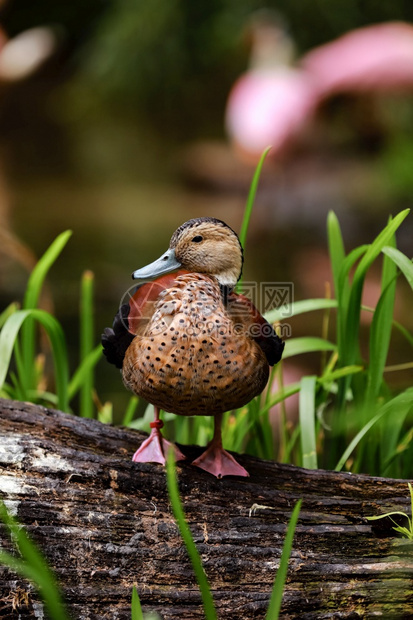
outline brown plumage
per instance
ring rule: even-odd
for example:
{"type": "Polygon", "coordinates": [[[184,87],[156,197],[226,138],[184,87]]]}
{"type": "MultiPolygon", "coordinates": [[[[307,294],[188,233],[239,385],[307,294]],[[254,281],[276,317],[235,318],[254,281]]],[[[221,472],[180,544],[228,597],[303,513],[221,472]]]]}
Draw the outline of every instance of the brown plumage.
{"type": "MultiPolygon", "coordinates": [[[[219,477],[226,475],[249,475],[222,447],[221,434],[221,417],[225,411],[241,407],[262,392],[268,380],[269,366],[279,362],[284,345],[250,301],[232,291],[241,273],[243,257],[238,237],[225,223],[211,218],[200,218],[184,223],[172,236],[169,249],[160,259],[132,274],[136,278],[160,277],[139,287],[127,306],[123,306],[115,319],[113,330],[106,329],[102,339],[105,353],[109,361],[121,368],[125,386],[155,406],[155,417],[151,435],[134,456],[134,460],[165,462],[165,451],[170,444],[160,434],[161,422],[158,417],[160,409],[181,415],[214,415],[216,422],[214,438],[206,452],[193,463],[219,477]],[[176,273],[163,275],[177,269],[176,273]]],[[[175,447],[177,460],[185,457],[175,447]]]]}

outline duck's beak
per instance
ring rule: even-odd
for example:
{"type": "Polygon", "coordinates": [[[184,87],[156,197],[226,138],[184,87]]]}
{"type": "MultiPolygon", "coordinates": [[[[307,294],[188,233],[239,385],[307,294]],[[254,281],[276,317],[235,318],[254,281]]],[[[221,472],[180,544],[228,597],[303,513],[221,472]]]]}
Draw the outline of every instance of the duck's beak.
{"type": "Polygon", "coordinates": [[[134,279],[147,279],[159,276],[175,270],[181,267],[181,263],[176,258],[174,249],[168,249],[162,256],[153,262],[146,266],[133,272],[132,277],[134,279]]]}

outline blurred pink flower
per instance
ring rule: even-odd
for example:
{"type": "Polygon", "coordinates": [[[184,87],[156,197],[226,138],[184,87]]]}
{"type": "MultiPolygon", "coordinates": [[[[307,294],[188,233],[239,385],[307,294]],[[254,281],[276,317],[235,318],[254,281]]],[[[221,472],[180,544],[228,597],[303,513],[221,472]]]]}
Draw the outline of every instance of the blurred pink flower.
{"type": "Polygon", "coordinates": [[[242,76],[235,84],[232,90],[227,104],[226,121],[227,129],[230,135],[240,147],[248,152],[259,153],[267,146],[271,145],[275,151],[281,150],[285,144],[299,133],[313,112],[317,103],[316,93],[305,73],[294,69],[283,68],[275,70],[252,70],[242,76]]]}
{"type": "Polygon", "coordinates": [[[389,92],[412,89],[413,85],[413,26],[402,22],[396,22],[376,25],[358,29],[342,36],[336,40],[315,49],[303,57],[300,63],[302,70],[308,74],[318,92],[319,97],[325,97],[342,92],[364,92],[368,91],[389,92]]]}
{"type": "MultiPolygon", "coordinates": [[[[276,154],[296,138],[311,119],[318,106],[325,99],[340,92],[392,92],[413,89],[413,25],[395,22],[361,28],[344,35],[336,40],[315,49],[301,58],[295,69],[279,62],[283,55],[280,45],[281,37],[267,38],[267,56],[263,51],[260,42],[260,57],[262,65],[253,67],[238,79],[229,95],[226,113],[226,125],[229,136],[240,150],[255,156],[268,146],[273,146],[272,154],[276,154]],[[271,69],[271,56],[275,60],[271,69]]],[[[260,31],[257,27],[255,34],[259,41],[260,31]]]]}

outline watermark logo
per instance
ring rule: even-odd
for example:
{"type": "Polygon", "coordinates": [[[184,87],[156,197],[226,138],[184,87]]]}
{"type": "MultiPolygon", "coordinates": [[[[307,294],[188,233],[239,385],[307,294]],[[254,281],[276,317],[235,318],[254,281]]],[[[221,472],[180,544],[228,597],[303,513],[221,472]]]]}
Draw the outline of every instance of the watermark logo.
{"type": "Polygon", "coordinates": [[[250,300],[260,311],[263,314],[275,309],[279,310],[282,318],[287,318],[292,315],[294,296],[294,284],[291,282],[243,282],[241,290],[239,292],[250,300]]]}
{"type": "Polygon", "coordinates": [[[282,317],[285,318],[290,317],[292,313],[294,297],[294,286],[292,282],[285,282],[281,283],[261,283],[260,286],[262,308],[264,313],[271,311],[269,310],[278,309],[280,312],[282,317]]]}
{"type": "MultiPolygon", "coordinates": [[[[157,318],[156,332],[163,332],[173,321],[174,315],[183,311],[183,319],[180,315],[179,333],[191,337],[216,331],[218,336],[247,334],[254,339],[270,337],[274,333],[272,327],[259,316],[276,309],[281,320],[293,316],[294,286],[292,282],[243,282],[240,294],[230,293],[227,299],[227,309],[230,319],[222,311],[222,307],[214,314],[217,308],[216,298],[210,300],[202,288],[182,291],[172,287],[165,289],[163,285],[155,281],[131,287],[124,293],[120,303],[119,317],[125,328],[134,335],[153,318],[155,310],[159,307],[158,301],[163,298],[161,310],[157,318]],[[164,323],[159,316],[167,317],[164,323]],[[221,321],[216,319],[222,317],[221,321]]],[[[283,322],[276,330],[282,338],[291,337],[291,326],[283,322]]]]}

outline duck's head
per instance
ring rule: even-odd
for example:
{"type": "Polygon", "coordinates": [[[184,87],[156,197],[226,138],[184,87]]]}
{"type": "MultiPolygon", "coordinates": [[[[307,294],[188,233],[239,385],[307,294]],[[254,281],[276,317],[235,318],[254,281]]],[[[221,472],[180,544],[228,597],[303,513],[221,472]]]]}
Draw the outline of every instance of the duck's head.
{"type": "Polygon", "coordinates": [[[185,269],[191,272],[202,273],[215,277],[222,286],[234,287],[241,274],[243,261],[243,251],[237,235],[230,227],[220,220],[208,217],[190,219],[177,229],[172,236],[168,250],[154,262],[136,271],[131,275],[135,279],[147,279],[159,276],[181,268],[185,269]]]}

